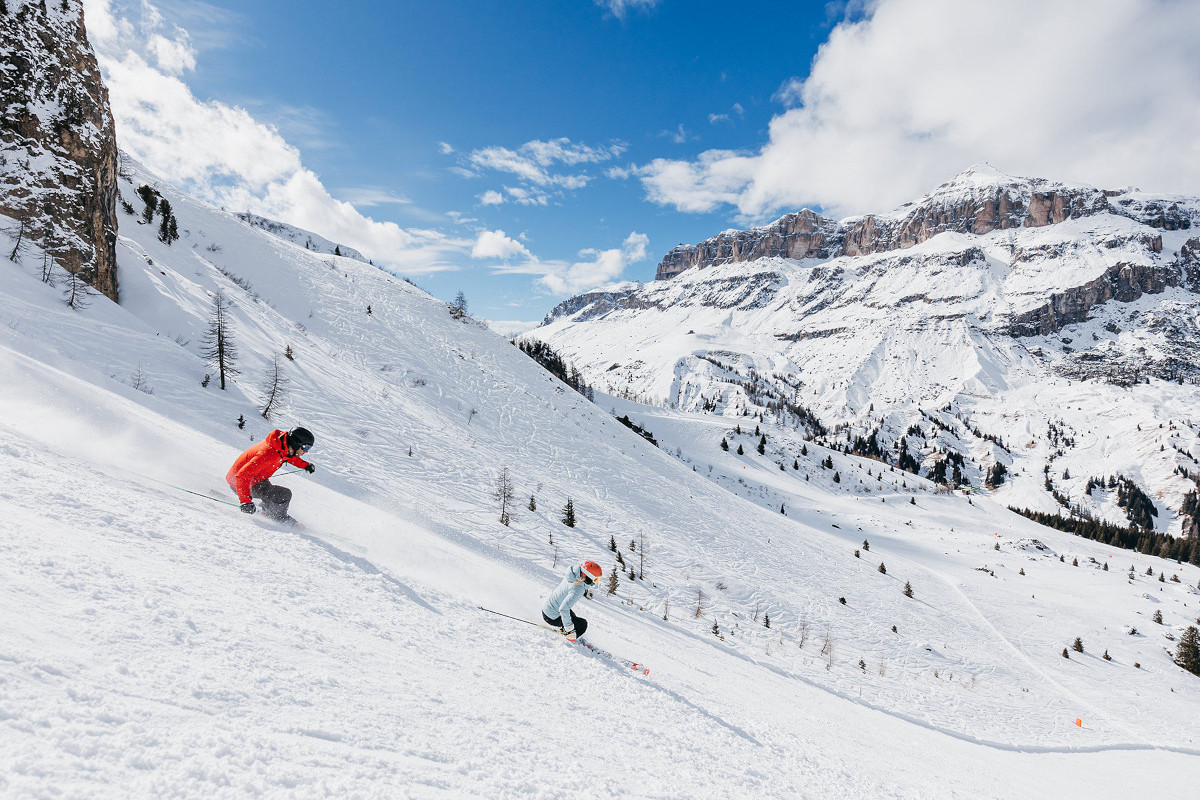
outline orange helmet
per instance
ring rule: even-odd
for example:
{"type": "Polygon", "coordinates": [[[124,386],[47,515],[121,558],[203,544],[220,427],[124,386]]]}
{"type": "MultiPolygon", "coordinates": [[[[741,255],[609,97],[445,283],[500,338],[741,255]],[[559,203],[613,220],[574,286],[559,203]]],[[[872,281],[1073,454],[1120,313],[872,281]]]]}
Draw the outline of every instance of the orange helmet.
{"type": "Polygon", "coordinates": [[[595,561],[587,561],[582,564],[581,569],[582,574],[592,582],[598,581],[602,574],[602,569],[595,561]]]}

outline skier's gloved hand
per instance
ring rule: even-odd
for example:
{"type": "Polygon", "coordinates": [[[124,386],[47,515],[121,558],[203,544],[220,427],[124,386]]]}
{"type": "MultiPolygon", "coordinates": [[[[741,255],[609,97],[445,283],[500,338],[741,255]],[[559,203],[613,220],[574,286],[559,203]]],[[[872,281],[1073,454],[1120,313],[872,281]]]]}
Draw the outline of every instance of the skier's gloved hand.
{"type": "Polygon", "coordinates": [[[564,634],[569,642],[575,642],[577,637],[574,627],[571,628],[566,630],[565,629],[564,634]]]}
{"type": "Polygon", "coordinates": [[[252,502],[247,502],[240,505],[240,509],[243,513],[252,514],[256,513],[256,505],[252,502]]]}
{"type": "Polygon", "coordinates": [[[306,472],[310,474],[315,473],[315,465],[310,463],[302,469],[306,472]]]}

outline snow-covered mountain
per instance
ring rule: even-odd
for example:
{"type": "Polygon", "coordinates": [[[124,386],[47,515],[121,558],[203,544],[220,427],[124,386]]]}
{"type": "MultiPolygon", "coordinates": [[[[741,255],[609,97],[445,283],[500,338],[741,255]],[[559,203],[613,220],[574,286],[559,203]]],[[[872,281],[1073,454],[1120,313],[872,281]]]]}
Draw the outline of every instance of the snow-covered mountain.
{"type": "Polygon", "coordinates": [[[939,492],[932,483],[773,429],[760,457],[752,421],[649,407],[608,396],[589,404],[506,341],[404,282],[357,260],[313,253],[182,194],[132,165],[121,196],[153,182],[178,215],[180,240],[165,245],[151,225],[125,224],[118,247],[123,299],[73,310],[40,278],[39,253],[4,267],[0,336],[5,573],[0,641],[0,728],[6,792],[97,796],[305,794],[304,785],[341,795],[556,796],[602,785],[605,796],[877,796],[885,787],[901,796],[1008,796],[1015,774],[1031,798],[1079,787],[1114,797],[1130,770],[1163,789],[1195,760],[1200,682],[1171,663],[1174,644],[1198,611],[1200,569],[1123,551],[1034,525],[987,499],[939,492]],[[229,506],[222,476],[238,451],[274,427],[303,423],[317,433],[316,475],[281,478],[296,491],[293,511],[310,525],[301,535],[261,528],[229,506]],[[479,604],[530,621],[568,562],[597,558],[620,582],[585,603],[595,643],[651,665],[648,678],[577,652],[548,632],[478,610],[479,604]],[[200,347],[216,291],[229,297],[242,374],[224,393],[210,380],[200,347]],[[288,350],[289,404],[272,420],[261,419],[261,380],[274,357],[288,350]],[[511,528],[500,524],[495,480],[507,466],[519,503],[511,528]],[[545,745],[585,719],[567,754],[545,745]],[[657,448],[613,417],[631,417],[656,436],[657,448]],[[580,519],[575,529],[559,521],[568,496],[580,519]],[[1079,636],[1086,651],[1060,654],[1079,636]]]}
{"type": "MultiPolygon", "coordinates": [[[[882,463],[807,440],[819,420],[715,415],[711,396],[695,410],[648,405],[600,392],[592,404],[501,337],[409,284],[295,227],[246,219],[193,199],[131,161],[113,185],[123,207],[115,248],[121,303],[71,284],[46,241],[14,249],[15,219],[0,215],[5,257],[0,263],[0,796],[23,797],[847,797],[1121,797],[1166,794],[1197,768],[1200,680],[1174,664],[1181,638],[1200,614],[1200,566],[1127,551],[1034,524],[985,495],[968,497],[882,463]],[[300,424],[316,433],[313,476],[280,471],[304,530],[283,530],[239,512],[223,477],[237,454],[275,428],[300,424]],[[542,601],[571,563],[599,560],[607,579],[579,608],[595,645],[650,666],[649,676],[534,627],[542,601]],[[238,355],[225,390],[203,353],[220,295],[238,355]],[[266,419],[265,384],[278,368],[287,385],[266,419]],[[498,487],[512,486],[511,525],[502,525],[498,487]],[[579,524],[561,523],[568,498],[579,524]]],[[[1160,382],[1111,389],[1113,453],[1140,446],[1154,465],[1156,436],[1191,447],[1182,426],[1137,438],[1125,398],[1180,410],[1188,399],[1160,382]]],[[[1042,376],[1040,361],[1014,347],[1012,400],[1033,408],[1095,400],[1093,384],[1016,382],[1017,367],[1042,376]]],[[[920,437],[930,448],[976,435],[940,406],[927,408],[920,437]]],[[[745,372],[747,350],[702,358],[726,384],[745,372]]],[[[1033,501],[1043,488],[1015,459],[1010,499],[1033,501]]],[[[1076,434],[1056,415],[1061,465],[1076,434]]],[[[746,402],[768,390],[742,381],[746,402]]]]}
{"type": "Polygon", "coordinates": [[[1095,482],[1122,475],[1154,497],[1153,529],[1178,536],[1195,527],[1195,517],[1181,514],[1200,470],[1200,236],[1200,199],[1104,190],[1007,176],[989,167],[976,167],[891,214],[830,221],[807,210],[750,231],[734,231],[667,254],[653,283],[564,301],[531,336],[547,341],[574,364],[597,389],[661,406],[733,416],[764,413],[786,427],[817,419],[828,443],[872,435],[895,464],[901,438],[924,476],[952,452],[966,457],[961,479],[978,488],[998,462],[1013,476],[994,493],[999,501],[1067,515],[1063,503],[1099,520],[1127,526],[1130,519],[1111,491],[1093,492],[1095,482]]]}

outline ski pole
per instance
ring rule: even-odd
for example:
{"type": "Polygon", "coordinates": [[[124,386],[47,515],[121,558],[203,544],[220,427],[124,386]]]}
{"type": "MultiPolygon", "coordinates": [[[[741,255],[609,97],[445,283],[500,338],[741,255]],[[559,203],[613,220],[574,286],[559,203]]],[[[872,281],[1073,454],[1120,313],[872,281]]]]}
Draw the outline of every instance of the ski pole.
{"type": "Polygon", "coordinates": [[[142,478],[181,491],[191,494],[216,502],[236,507],[239,507],[239,504],[233,503],[215,498],[208,495],[197,492],[180,487],[134,472],[133,474],[137,475],[142,478]]]}
{"type": "Polygon", "coordinates": [[[508,615],[480,606],[476,607],[489,613],[490,613],[537,627],[558,632],[557,631],[558,629],[544,625],[508,615]]]}

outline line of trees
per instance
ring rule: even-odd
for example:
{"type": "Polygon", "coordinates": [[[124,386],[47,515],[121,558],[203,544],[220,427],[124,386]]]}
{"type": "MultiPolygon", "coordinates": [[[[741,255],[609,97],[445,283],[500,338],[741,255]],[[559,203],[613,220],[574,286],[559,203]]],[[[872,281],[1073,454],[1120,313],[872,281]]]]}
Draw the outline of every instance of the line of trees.
{"type": "Polygon", "coordinates": [[[1065,517],[1061,515],[1010,507],[1015,512],[1045,526],[1125,549],[1200,566],[1200,538],[1180,539],[1165,534],[1132,527],[1123,527],[1092,519],[1065,517]]]}

